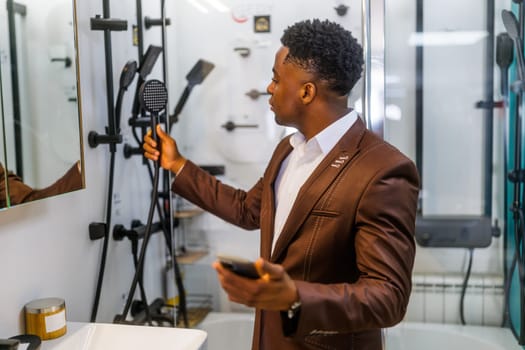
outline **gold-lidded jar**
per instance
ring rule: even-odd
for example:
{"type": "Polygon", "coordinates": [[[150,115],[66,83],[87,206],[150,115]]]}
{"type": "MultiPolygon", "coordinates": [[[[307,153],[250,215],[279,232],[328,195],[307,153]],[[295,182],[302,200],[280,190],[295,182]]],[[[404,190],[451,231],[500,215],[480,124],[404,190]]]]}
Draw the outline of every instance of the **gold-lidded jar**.
{"type": "Polygon", "coordinates": [[[25,314],[26,334],[38,335],[43,340],[58,338],[66,333],[66,322],[65,301],[60,298],[42,298],[44,299],[33,300],[25,305],[25,314]]]}

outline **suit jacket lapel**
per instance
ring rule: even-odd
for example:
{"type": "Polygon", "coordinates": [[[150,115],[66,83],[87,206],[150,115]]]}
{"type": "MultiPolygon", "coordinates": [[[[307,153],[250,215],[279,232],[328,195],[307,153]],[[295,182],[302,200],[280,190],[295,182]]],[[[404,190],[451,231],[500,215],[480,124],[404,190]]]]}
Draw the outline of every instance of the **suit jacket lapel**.
{"type": "Polygon", "coordinates": [[[262,196],[263,196],[262,202],[265,203],[263,206],[264,215],[261,215],[261,240],[260,244],[261,250],[261,256],[266,259],[270,259],[272,245],[274,234],[275,210],[275,202],[274,183],[280,169],[282,163],[292,150],[289,140],[289,137],[288,137],[282,141],[276,149],[266,171],[265,177],[265,181],[268,181],[268,186],[265,186],[262,196]]]}
{"type": "Polygon", "coordinates": [[[366,129],[365,125],[359,117],[354,124],[329,153],[314,171],[301,188],[299,192],[292,208],[290,214],[276,243],[274,251],[271,255],[271,260],[275,262],[284,251],[310,213],[312,209],[322,195],[329,187],[344,168],[348,165],[359,150],[358,145],[366,129]]]}

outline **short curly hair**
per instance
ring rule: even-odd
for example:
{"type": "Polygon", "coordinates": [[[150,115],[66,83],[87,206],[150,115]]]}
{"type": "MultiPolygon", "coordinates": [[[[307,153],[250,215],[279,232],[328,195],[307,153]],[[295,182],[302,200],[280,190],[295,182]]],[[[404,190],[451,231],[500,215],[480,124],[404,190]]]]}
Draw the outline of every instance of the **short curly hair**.
{"type": "Polygon", "coordinates": [[[290,49],[285,61],[293,63],[305,70],[316,75],[318,79],[327,81],[330,88],[341,95],[347,95],[360,78],[363,68],[363,51],[361,46],[348,30],[336,23],[326,20],[313,19],[298,22],[288,27],[281,38],[282,45],[290,49]]]}

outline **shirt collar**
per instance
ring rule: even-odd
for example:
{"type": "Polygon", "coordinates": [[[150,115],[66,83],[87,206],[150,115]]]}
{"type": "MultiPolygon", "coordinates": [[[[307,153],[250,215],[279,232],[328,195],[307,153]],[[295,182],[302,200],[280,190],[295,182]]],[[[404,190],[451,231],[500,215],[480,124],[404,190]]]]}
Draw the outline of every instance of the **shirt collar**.
{"type": "MultiPolygon", "coordinates": [[[[307,145],[312,144],[317,144],[323,154],[327,154],[335,145],[340,139],[344,135],[357,119],[358,115],[356,111],[353,110],[348,113],[331,124],[320,132],[307,142],[307,145]]],[[[290,141],[291,146],[295,149],[302,144],[305,143],[305,138],[303,134],[298,131],[291,136],[290,141]]]]}

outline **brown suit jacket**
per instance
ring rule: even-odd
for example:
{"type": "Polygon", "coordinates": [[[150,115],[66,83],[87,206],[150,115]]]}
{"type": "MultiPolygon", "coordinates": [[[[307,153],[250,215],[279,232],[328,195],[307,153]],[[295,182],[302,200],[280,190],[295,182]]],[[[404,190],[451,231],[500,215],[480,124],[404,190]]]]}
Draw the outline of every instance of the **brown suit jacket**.
{"type": "Polygon", "coordinates": [[[277,147],[262,178],[247,192],[223,184],[189,161],[174,181],[172,190],[208,211],[229,222],[248,229],[261,229],[261,256],[275,263],[281,264],[296,283],[302,304],[298,319],[292,323],[280,312],[257,310],[253,343],[253,350],[333,349],[381,350],[381,328],[392,326],[401,321],[405,314],[411,290],[411,275],[415,252],[414,232],[419,184],[419,178],[414,163],[396,149],[366,129],[364,124],[359,118],[311,175],[302,187],[272,254],[271,250],[275,215],[274,182],[282,162],[292,149],[287,137],[277,147]]]}
{"type": "Polygon", "coordinates": [[[82,188],[82,175],[78,169],[76,162],[68,171],[50,186],[40,189],[35,189],[25,184],[20,177],[10,171],[6,173],[4,167],[0,163],[0,209],[8,206],[8,195],[9,197],[9,205],[14,205],[44,198],[80,189],[82,188]]]}

